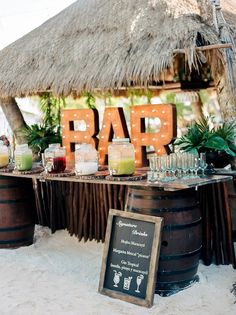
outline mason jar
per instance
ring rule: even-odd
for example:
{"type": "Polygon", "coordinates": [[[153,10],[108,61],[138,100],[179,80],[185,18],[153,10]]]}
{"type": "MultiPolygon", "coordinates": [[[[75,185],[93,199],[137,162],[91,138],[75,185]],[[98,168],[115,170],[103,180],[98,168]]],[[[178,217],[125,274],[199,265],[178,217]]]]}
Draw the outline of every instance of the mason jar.
{"type": "Polygon", "coordinates": [[[75,170],[77,175],[90,175],[96,173],[98,170],[98,154],[97,150],[90,144],[84,143],[79,145],[75,151],[75,170]]]}
{"type": "Polygon", "coordinates": [[[44,157],[44,167],[46,172],[51,173],[53,170],[53,163],[55,154],[55,150],[56,148],[60,148],[60,143],[52,143],[54,144],[49,144],[49,147],[46,149],[45,150],[43,155],[44,157]]]}
{"type": "Polygon", "coordinates": [[[5,167],[9,164],[9,151],[7,146],[5,145],[4,145],[3,141],[0,141],[0,168],[5,167]]]}
{"type": "Polygon", "coordinates": [[[135,158],[134,145],[129,142],[129,138],[122,138],[120,139],[114,139],[113,138],[112,143],[109,144],[108,149],[108,163],[109,171],[110,175],[115,176],[120,176],[131,175],[134,173],[135,169],[135,158]]]}
{"type": "Polygon", "coordinates": [[[28,144],[18,144],[20,145],[16,145],[16,148],[14,153],[15,163],[15,169],[21,171],[28,171],[32,169],[33,162],[32,151],[28,146],[28,144]]]}
{"type": "Polygon", "coordinates": [[[55,173],[60,173],[65,171],[66,167],[66,152],[65,148],[61,147],[55,147],[54,150],[53,164],[52,171],[50,172],[55,173]]]}

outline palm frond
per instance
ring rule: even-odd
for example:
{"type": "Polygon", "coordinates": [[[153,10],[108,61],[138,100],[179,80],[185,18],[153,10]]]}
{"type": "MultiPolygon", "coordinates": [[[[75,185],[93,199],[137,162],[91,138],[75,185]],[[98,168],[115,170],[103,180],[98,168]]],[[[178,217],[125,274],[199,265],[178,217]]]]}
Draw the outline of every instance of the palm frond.
{"type": "Polygon", "coordinates": [[[236,148],[235,144],[236,134],[236,123],[231,121],[232,122],[224,122],[221,126],[217,127],[210,128],[211,117],[202,117],[200,121],[194,123],[189,126],[186,134],[179,138],[175,141],[175,145],[179,146],[180,150],[192,152],[199,151],[197,152],[210,150],[219,151],[225,151],[229,155],[235,157],[236,155],[236,148]]]}

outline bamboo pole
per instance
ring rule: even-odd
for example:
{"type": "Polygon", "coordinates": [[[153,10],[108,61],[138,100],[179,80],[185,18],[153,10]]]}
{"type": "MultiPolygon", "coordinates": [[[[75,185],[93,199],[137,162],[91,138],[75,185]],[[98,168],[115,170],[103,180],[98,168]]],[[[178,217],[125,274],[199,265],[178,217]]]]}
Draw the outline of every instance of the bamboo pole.
{"type": "Polygon", "coordinates": [[[217,201],[219,212],[219,217],[221,236],[221,244],[223,259],[223,263],[227,265],[230,263],[229,260],[229,256],[227,246],[227,239],[226,241],[227,235],[227,225],[225,221],[224,210],[224,205],[222,199],[222,191],[221,187],[219,183],[217,183],[215,189],[216,187],[216,193],[217,201]]]}
{"type": "Polygon", "coordinates": [[[215,259],[216,265],[218,265],[222,263],[221,248],[220,243],[219,224],[217,211],[217,207],[215,189],[215,184],[214,184],[212,185],[211,186],[212,190],[212,194],[213,198],[212,199],[212,205],[213,225],[213,247],[215,255],[215,259]]]}
{"type": "MultiPolygon", "coordinates": [[[[223,44],[215,44],[204,46],[196,47],[195,50],[198,51],[203,51],[215,49],[223,49],[232,48],[232,44],[230,43],[227,43],[223,44]]],[[[183,53],[183,54],[187,52],[186,51],[185,49],[174,49],[173,52],[174,54],[183,53]]]]}

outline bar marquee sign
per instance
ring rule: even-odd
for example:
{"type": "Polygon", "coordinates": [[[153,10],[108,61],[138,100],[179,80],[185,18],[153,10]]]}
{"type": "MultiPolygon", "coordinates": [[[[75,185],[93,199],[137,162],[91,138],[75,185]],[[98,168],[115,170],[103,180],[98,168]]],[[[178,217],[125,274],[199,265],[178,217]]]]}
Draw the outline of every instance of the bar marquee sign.
{"type": "Polygon", "coordinates": [[[174,105],[168,104],[151,105],[144,105],[132,106],[130,113],[130,136],[129,134],[123,110],[121,107],[117,107],[105,108],[101,129],[99,132],[99,117],[97,109],[87,109],[63,110],[61,116],[63,145],[67,151],[67,155],[70,160],[74,160],[74,156],[75,144],[80,143],[90,143],[98,150],[100,159],[99,162],[102,166],[107,163],[106,159],[107,155],[108,144],[114,137],[119,138],[130,138],[135,148],[135,160],[137,168],[146,164],[146,146],[153,146],[157,154],[161,154],[165,153],[165,146],[169,144],[176,135],[176,109],[174,105]],[[145,130],[145,118],[158,118],[160,123],[160,127],[157,132],[149,132],[145,130]]]}

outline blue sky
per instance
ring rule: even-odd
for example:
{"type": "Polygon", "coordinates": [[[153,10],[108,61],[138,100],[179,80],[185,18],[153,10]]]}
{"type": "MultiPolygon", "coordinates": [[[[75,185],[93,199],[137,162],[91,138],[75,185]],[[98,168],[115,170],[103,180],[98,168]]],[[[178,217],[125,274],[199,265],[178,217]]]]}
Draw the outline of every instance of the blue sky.
{"type": "Polygon", "coordinates": [[[75,1],[76,0],[0,0],[0,50],[4,47],[13,42],[41,24],[48,19],[56,14],[75,1]]]}

